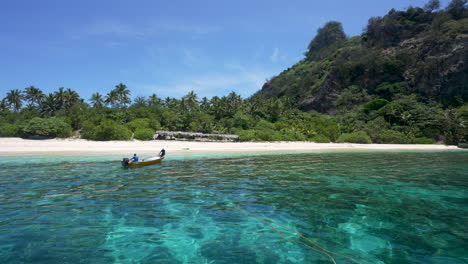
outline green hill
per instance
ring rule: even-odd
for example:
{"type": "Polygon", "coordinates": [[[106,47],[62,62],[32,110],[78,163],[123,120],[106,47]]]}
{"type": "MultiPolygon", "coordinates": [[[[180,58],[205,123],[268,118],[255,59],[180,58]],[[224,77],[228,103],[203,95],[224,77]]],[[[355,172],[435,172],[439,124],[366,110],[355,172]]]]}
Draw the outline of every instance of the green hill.
{"type": "Polygon", "coordinates": [[[446,9],[434,12],[429,4],[425,8],[411,7],[404,11],[397,11],[393,9],[385,16],[370,18],[367,26],[362,35],[347,39],[340,23],[333,21],[320,28],[308,47],[305,58],[267,82],[252,98],[279,98],[285,96],[291,98],[298,108],[304,111],[314,110],[321,113],[336,114],[362,109],[366,103],[379,99],[392,103],[409,96],[418,102],[429,104],[439,104],[442,108],[462,106],[468,99],[468,45],[468,23],[466,1],[454,0],[446,9]]]}

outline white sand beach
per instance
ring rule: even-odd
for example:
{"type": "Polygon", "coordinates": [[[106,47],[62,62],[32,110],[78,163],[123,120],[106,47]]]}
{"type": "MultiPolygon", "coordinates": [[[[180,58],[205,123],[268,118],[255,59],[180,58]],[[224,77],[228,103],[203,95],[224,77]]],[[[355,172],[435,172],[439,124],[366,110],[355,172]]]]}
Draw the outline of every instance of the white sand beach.
{"type": "Polygon", "coordinates": [[[81,139],[62,139],[30,140],[18,138],[0,138],[0,155],[35,154],[41,155],[54,154],[108,154],[149,153],[158,153],[161,148],[165,148],[168,153],[194,153],[217,152],[290,152],[297,151],[301,152],[312,151],[341,150],[345,151],[350,150],[444,150],[459,149],[455,146],[435,145],[422,145],[372,144],[330,143],[296,142],[203,142],[166,140],[140,141],[135,140],[131,141],[92,141],[81,139]]]}

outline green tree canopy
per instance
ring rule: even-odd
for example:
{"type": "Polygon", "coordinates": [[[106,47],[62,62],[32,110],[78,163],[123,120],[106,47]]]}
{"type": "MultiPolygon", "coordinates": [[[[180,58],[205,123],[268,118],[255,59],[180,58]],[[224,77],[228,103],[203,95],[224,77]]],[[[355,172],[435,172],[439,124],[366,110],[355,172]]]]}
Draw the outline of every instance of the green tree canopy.
{"type": "Polygon", "coordinates": [[[456,19],[466,18],[468,11],[467,3],[468,1],[466,0],[452,0],[446,8],[449,13],[456,19]]]}
{"type": "Polygon", "coordinates": [[[20,127],[24,135],[29,136],[57,137],[67,137],[71,135],[72,129],[70,125],[61,118],[54,117],[48,118],[43,118],[35,117],[27,122],[20,127]]]}
{"type": "Polygon", "coordinates": [[[45,95],[40,89],[33,86],[28,86],[30,87],[25,88],[24,94],[24,98],[31,103],[36,105],[40,105],[45,98],[45,95]]]}
{"type": "Polygon", "coordinates": [[[23,96],[22,97],[22,93],[18,89],[14,89],[7,93],[6,99],[9,104],[13,106],[13,108],[15,111],[19,111],[21,109],[23,96]]]}
{"type": "Polygon", "coordinates": [[[440,0],[429,0],[424,7],[425,10],[431,12],[440,8],[440,0]]]}
{"type": "Polygon", "coordinates": [[[98,92],[94,93],[93,93],[90,99],[90,103],[91,102],[93,108],[102,108],[104,106],[105,102],[103,96],[98,92]]]}
{"type": "Polygon", "coordinates": [[[308,46],[308,50],[306,53],[306,57],[310,60],[316,60],[324,57],[340,43],[347,39],[346,34],[345,34],[341,23],[336,21],[331,21],[326,23],[323,27],[317,30],[317,34],[308,46]]]}
{"type": "Polygon", "coordinates": [[[49,93],[49,95],[45,97],[45,98],[41,104],[39,110],[41,117],[51,117],[59,108],[59,103],[58,103],[55,95],[51,93],[49,93]]]}
{"type": "Polygon", "coordinates": [[[117,95],[117,99],[119,104],[119,106],[126,106],[126,105],[131,103],[130,95],[130,91],[127,87],[127,86],[121,83],[117,85],[116,85],[114,90],[116,95],[117,95]]]}
{"type": "Polygon", "coordinates": [[[198,97],[194,91],[190,91],[189,93],[182,97],[182,102],[184,109],[191,111],[196,110],[194,109],[198,108],[198,97]]]}

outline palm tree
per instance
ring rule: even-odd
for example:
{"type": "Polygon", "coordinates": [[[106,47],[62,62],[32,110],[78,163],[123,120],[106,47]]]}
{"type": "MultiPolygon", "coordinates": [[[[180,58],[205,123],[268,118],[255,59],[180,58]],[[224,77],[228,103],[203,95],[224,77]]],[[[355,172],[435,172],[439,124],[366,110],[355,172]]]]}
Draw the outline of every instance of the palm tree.
{"type": "Polygon", "coordinates": [[[80,97],[78,93],[74,91],[69,88],[66,88],[68,89],[64,92],[64,96],[63,94],[65,108],[68,109],[72,107],[75,104],[79,102],[80,102],[80,97]]]}
{"type": "Polygon", "coordinates": [[[117,104],[118,100],[118,96],[115,90],[111,90],[106,96],[105,101],[106,104],[110,104],[113,107],[117,104]]]}
{"type": "Polygon", "coordinates": [[[188,94],[182,97],[183,104],[185,108],[189,110],[193,110],[197,108],[198,106],[198,97],[195,93],[194,91],[190,91],[188,94]]]}
{"type": "Polygon", "coordinates": [[[130,96],[130,91],[127,87],[127,86],[121,83],[117,85],[116,85],[114,90],[115,90],[118,100],[120,106],[122,105],[126,106],[126,104],[130,104],[131,103],[130,96]]]}
{"type": "Polygon", "coordinates": [[[59,109],[60,109],[64,106],[65,102],[65,94],[64,87],[60,87],[57,91],[54,92],[55,100],[56,104],[58,108],[59,109]]]}
{"type": "Polygon", "coordinates": [[[180,104],[181,106],[181,101],[177,100],[179,99],[168,97],[167,96],[164,100],[164,103],[166,107],[171,109],[175,109],[179,108],[180,104]]]}
{"type": "Polygon", "coordinates": [[[44,100],[45,96],[45,95],[40,89],[33,86],[31,86],[26,88],[25,89],[24,94],[24,98],[32,104],[35,105],[40,105],[43,100],[44,100]]]}
{"type": "Polygon", "coordinates": [[[23,106],[23,110],[30,111],[30,112],[32,111],[36,111],[37,109],[37,107],[31,103],[28,103],[24,108],[23,106]]]}
{"type": "Polygon", "coordinates": [[[222,104],[221,99],[217,96],[213,96],[210,101],[210,114],[214,115],[217,118],[215,119],[220,119],[221,117],[222,104]]]}
{"type": "Polygon", "coordinates": [[[149,106],[161,106],[162,102],[162,101],[157,95],[153,93],[149,98],[148,102],[149,106]]]}
{"type": "Polygon", "coordinates": [[[0,102],[0,111],[5,111],[9,109],[10,108],[10,104],[8,103],[6,98],[3,98],[0,102]]]}
{"type": "Polygon", "coordinates": [[[207,97],[203,97],[201,100],[200,105],[200,109],[201,107],[202,111],[206,112],[208,111],[210,107],[210,103],[207,97]]]}
{"type": "Polygon", "coordinates": [[[231,92],[226,98],[227,102],[226,108],[227,106],[227,111],[231,117],[240,109],[242,104],[242,100],[241,96],[236,94],[235,92],[231,92]]]}
{"type": "Polygon", "coordinates": [[[170,102],[171,102],[171,98],[170,97],[166,97],[163,101],[163,105],[164,107],[169,108],[170,102]]]}
{"type": "Polygon", "coordinates": [[[15,111],[19,111],[21,109],[23,96],[22,95],[20,91],[21,90],[16,89],[14,90],[12,90],[8,93],[7,94],[6,99],[10,105],[12,105],[15,111]]]}
{"type": "Polygon", "coordinates": [[[40,115],[43,117],[48,117],[52,116],[54,112],[58,110],[59,108],[58,102],[55,95],[51,93],[49,93],[49,95],[45,97],[45,98],[43,101],[40,106],[40,115]]]}
{"type": "Polygon", "coordinates": [[[144,106],[142,107],[147,106],[147,102],[145,98],[146,97],[141,96],[137,96],[134,101],[134,104],[132,105],[140,107],[142,106],[144,106]]]}
{"type": "Polygon", "coordinates": [[[90,100],[92,104],[93,108],[102,108],[104,105],[104,100],[102,96],[99,92],[97,92],[93,94],[92,95],[90,99],[90,100]]]}

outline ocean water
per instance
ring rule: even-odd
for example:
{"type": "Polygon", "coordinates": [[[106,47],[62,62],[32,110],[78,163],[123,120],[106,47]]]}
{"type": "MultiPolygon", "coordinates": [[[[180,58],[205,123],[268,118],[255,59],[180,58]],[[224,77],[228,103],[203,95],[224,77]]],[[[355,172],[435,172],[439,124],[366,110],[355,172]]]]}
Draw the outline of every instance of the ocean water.
{"type": "Polygon", "coordinates": [[[236,156],[213,154],[193,156],[168,156],[161,164],[134,169],[121,169],[118,157],[35,156],[17,157],[2,157],[0,163],[0,263],[294,263],[468,263],[468,151],[400,152],[363,152],[331,152],[236,156]]]}

